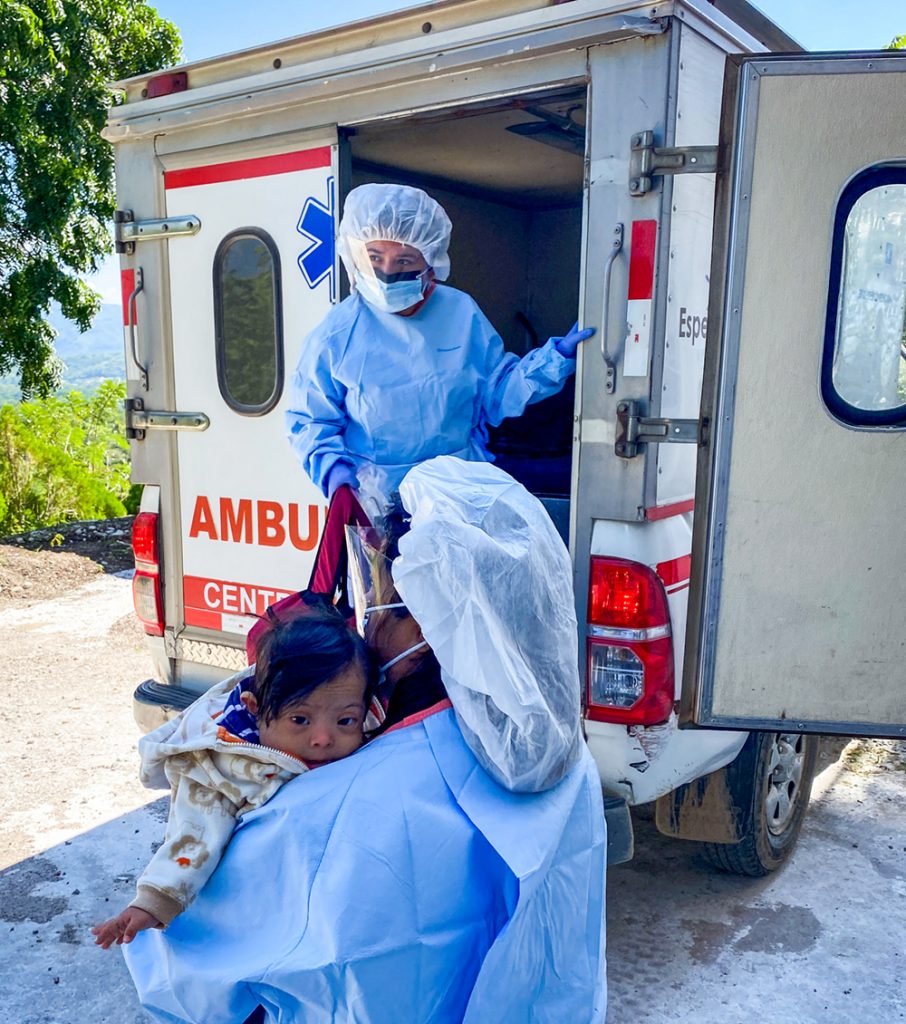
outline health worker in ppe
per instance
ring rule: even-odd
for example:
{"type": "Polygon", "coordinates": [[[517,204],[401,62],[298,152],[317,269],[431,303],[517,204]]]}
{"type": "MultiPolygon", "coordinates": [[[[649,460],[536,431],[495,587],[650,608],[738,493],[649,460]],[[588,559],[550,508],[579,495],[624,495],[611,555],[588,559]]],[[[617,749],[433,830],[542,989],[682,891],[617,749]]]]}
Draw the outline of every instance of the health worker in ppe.
{"type": "Polygon", "coordinates": [[[470,295],[439,283],[448,279],[451,223],[441,206],[421,189],[396,184],[365,184],[348,194],[338,233],[338,249],[351,283],[352,294],[329,312],[321,324],[305,339],[293,380],[286,420],[290,441],[310,478],[330,497],[343,484],[361,492],[369,512],[378,510],[412,466],[438,455],[455,455],[468,461],[493,461],[486,447],[487,428],[522,413],[527,405],[555,394],[575,370],[578,345],[595,331],[574,328],[521,358],[505,352],[502,340],[470,295]]]}
{"type": "Polygon", "coordinates": [[[572,742],[578,733],[576,638],[568,555],[556,555],[545,570],[528,543],[540,505],[500,469],[439,458],[411,471],[399,493],[413,524],[394,557],[387,546],[368,553],[369,580],[355,589],[357,618],[383,669],[387,714],[384,731],[353,754],[286,784],[271,801],[242,818],[222,860],[200,897],[165,931],[144,931],[123,951],[143,1004],[155,1020],[169,1024],[240,1024],[259,1006],[257,1021],[355,1021],[359,1024],[514,1024],[603,1023],[606,1011],[604,956],[605,828],[599,774],[585,744],[572,742]],[[538,589],[538,600],[506,630],[497,630],[510,616],[492,617],[491,635],[474,630],[483,607],[507,585],[498,572],[506,564],[514,590],[538,589]],[[482,577],[474,604],[457,630],[443,598],[435,609],[430,594],[443,589],[452,562],[462,565],[458,578],[482,577]],[[477,723],[469,741],[461,726],[491,701],[499,708],[505,724],[477,723]],[[468,672],[469,650],[484,650],[487,640],[503,648],[486,673],[480,664],[468,672]],[[508,721],[517,729],[522,753],[513,758],[505,742],[508,721]],[[535,782],[545,790],[516,792],[501,782],[512,771],[518,784],[535,782]],[[510,670],[529,672],[512,694],[510,670]],[[555,652],[545,661],[544,646],[554,639],[555,652]],[[567,616],[570,635],[556,641],[567,616]],[[538,684],[563,694],[539,695],[538,684]],[[547,747],[559,749],[554,768],[547,747]]]}

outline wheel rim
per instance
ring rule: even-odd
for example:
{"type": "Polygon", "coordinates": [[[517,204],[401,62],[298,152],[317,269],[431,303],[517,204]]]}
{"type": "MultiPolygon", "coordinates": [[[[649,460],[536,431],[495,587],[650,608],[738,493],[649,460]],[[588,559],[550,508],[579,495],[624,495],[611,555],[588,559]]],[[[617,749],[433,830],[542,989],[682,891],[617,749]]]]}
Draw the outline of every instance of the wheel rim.
{"type": "Polygon", "coordinates": [[[795,811],[800,788],[806,748],[806,736],[799,734],[776,734],[773,738],[767,769],[768,776],[765,800],[766,821],[769,832],[776,836],[782,834],[788,825],[795,811]]]}

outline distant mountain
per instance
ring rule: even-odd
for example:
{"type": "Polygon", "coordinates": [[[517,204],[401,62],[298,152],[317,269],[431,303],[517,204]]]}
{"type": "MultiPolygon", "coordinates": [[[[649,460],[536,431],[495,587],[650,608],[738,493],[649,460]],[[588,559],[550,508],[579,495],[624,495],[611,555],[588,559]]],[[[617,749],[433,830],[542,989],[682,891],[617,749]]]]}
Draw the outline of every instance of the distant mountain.
{"type": "MultiPolygon", "coordinates": [[[[123,362],[123,313],[119,304],[103,304],[91,328],[85,334],[80,333],[76,325],[64,318],[58,307],[54,307],[49,318],[51,324],[57,332],[55,347],[57,354],[65,361],[91,353],[97,354],[116,354],[123,362]]],[[[123,364],[119,376],[124,377],[125,369],[123,364]]]]}
{"type": "MultiPolygon", "coordinates": [[[[80,333],[77,326],[64,318],[56,305],[52,308],[49,319],[57,334],[55,349],[65,366],[61,388],[65,392],[72,390],[91,392],[104,380],[125,380],[125,373],[122,310],[118,304],[103,304],[91,328],[84,333],[80,333]]],[[[0,404],[19,401],[21,397],[16,375],[0,376],[0,404]]]]}

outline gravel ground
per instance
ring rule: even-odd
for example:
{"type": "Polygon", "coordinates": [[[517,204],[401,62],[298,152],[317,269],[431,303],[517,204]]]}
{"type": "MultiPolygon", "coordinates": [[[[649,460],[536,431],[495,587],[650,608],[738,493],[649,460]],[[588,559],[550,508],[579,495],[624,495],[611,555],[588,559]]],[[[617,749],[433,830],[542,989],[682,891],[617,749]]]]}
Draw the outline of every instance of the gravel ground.
{"type": "MultiPolygon", "coordinates": [[[[74,553],[15,551],[0,545],[0,580],[6,588],[20,567],[33,586],[7,595],[0,609],[0,644],[6,668],[0,683],[0,725],[4,733],[1,764],[9,798],[0,822],[0,1002],[6,1024],[138,1024],[147,1020],[137,1002],[120,953],[95,948],[88,928],[129,901],[135,880],[162,834],[167,800],[139,786],[130,694],[150,668],[141,633],[132,614],[129,578],[104,573],[74,553]]],[[[754,881],[716,874],[699,859],[693,845],[665,840],[648,821],[639,823],[635,861],[611,870],[608,881],[609,1024],[740,1024],[764,1018],[794,1020],[801,1024],[863,1024],[867,1020],[894,1022],[906,1019],[906,752],[903,743],[853,743],[819,775],[803,837],[791,864],[770,879],[754,881]]]]}
{"type": "Polygon", "coordinates": [[[137,1004],[121,955],[94,948],[88,928],[128,899],[136,869],[148,858],[151,842],[159,839],[166,813],[165,801],[140,786],[137,777],[136,730],[131,711],[131,695],[136,683],[148,675],[149,663],[142,632],[131,610],[131,580],[104,573],[98,564],[74,554],[30,551],[0,546],[3,583],[11,577],[31,585],[7,596],[0,614],[0,642],[5,668],[0,685],[0,726],[4,739],[0,761],[8,799],[0,823],[0,1002],[5,1024],[72,1024],[76,1022],[131,1024],[147,1019],[137,1004]]]}
{"type": "Polygon", "coordinates": [[[48,599],[97,577],[104,572],[113,573],[133,568],[130,534],[133,517],[124,518],[63,524],[0,539],[0,609],[13,605],[48,599]]]}

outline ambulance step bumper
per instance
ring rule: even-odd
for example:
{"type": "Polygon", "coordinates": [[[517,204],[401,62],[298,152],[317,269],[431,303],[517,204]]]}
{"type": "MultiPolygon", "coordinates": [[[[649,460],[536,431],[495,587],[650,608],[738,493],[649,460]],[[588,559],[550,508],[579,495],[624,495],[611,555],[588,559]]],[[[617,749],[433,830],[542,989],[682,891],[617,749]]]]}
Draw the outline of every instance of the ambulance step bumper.
{"type": "Polygon", "coordinates": [[[634,853],[634,833],[628,805],[624,799],[604,794],[604,809],[607,832],[607,866],[610,867],[631,860],[634,853]]]}
{"type": "Polygon", "coordinates": [[[155,680],[150,679],[142,682],[136,689],[133,696],[133,713],[135,720],[142,732],[150,732],[192,704],[199,696],[198,692],[178,686],[163,684],[155,680]]]}

